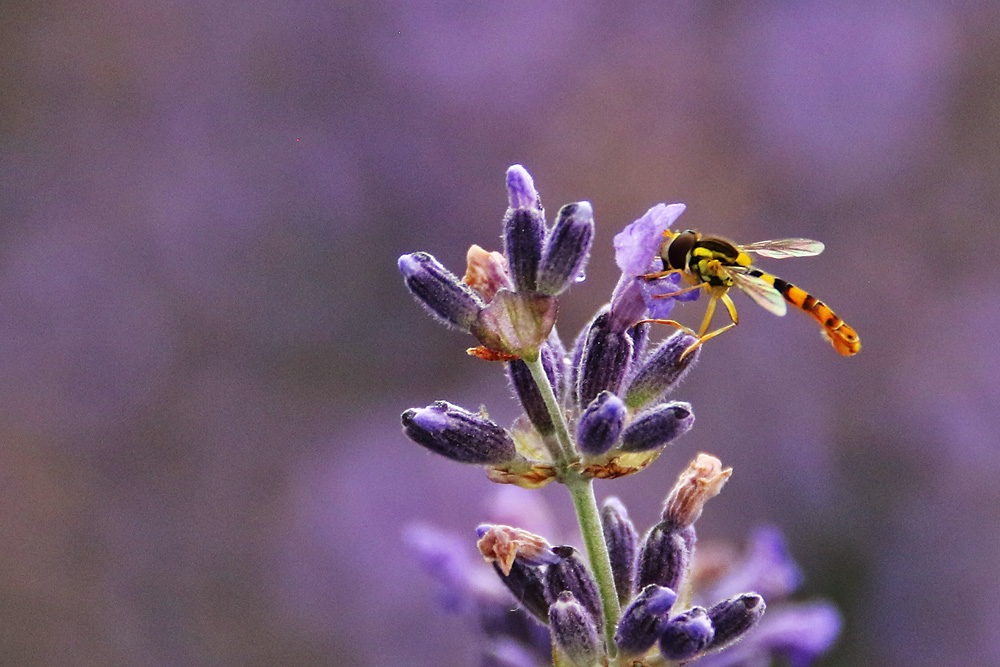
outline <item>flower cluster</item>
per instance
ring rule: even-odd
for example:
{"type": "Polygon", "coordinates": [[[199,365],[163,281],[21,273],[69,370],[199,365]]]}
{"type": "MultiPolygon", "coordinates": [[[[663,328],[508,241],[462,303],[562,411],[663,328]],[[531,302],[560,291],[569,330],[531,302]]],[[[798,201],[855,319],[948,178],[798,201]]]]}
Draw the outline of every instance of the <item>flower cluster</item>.
{"type": "Polygon", "coordinates": [[[454,551],[424,534],[411,540],[427,566],[452,588],[452,601],[475,599],[485,628],[504,641],[490,649],[495,665],[535,665],[538,657],[529,655],[540,635],[555,665],[663,665],[716,656],[755,626],[765,611],[764,598],[749,586],[702,605],[691,574],[696,540],[694,526],[706,501],[719,492],[731,473],[713,456],[700,454],[668,495],[660,521],[641,541],[622,504],[612,497],[598,508],[592,480],[623,477],[646,468],[670,444],[693,427],[692,405],[668,397],[699,357],[698,339],[681,329],[657,345],[651,342],[648,319],[666,319],[676,300],[697,298],[697,290],[679,295],[676,274],[653,280],[664,233],[684,210],[684,204],[656,205],[615,237],[616,261],[622,273],[609,301],[580,332],[568,354],[555,329],[559,295],[583,279],[595,229],[592,206],[586,201],[563,206],[550,227],[529,173],[517,164],[507,171],[508,208],[503,220],[503,253],[470,247],[465,275],[460,279],[427,253],[403,254],[398,263],[408,288],[436,319],[471,333],[480,344],[467,352],[483,359],[503,362],[512,388],[525,412],[509,429],[491,420],[484,410],[473,411],[442,401],[402,413],[403,430],[412,441],[455,461],[483,466],[491,481],[534,489],[557,480],[569,488],[586,548],[586,558],[572,546],[553,546],[544,538],[511,525],[480,526],[478,548],[526,614],[542,624],[517,624],[517,632],[497,631],[510,625],[481,600],[496,600],[496,592],[456,573],[454,551]],[[479,590],[478,595],[458,595],[462,588],[479,590]]]}
{"type": "MultiPolygon", "coordinates": [[[[697,559],[681,540],[675,562],[687,559],[691,567],[676,585],[691,592],[689,602],[681,601],[674,589],[654,581],[643,586],[645,574],[637,574],[638,555],[662,547],[665,531],[654,526],[641,541],[621,501],[611,496],[602,503],[601,518],[615,565],[616,583],[622,578],[629,597],[615,639],[623,665],[664,665],[669,657],[691,652],[711,634],[697,663],[701,667],[729,667],[765,665],[780,659],[798,667],[807,666],[830,648],[840,631],[841,619],[835,608],[825,601],[794,602],[789,599],[803,580],[779,532],[771,527],[756,528],[743,555],[711,543],[699,547],[697,559]],[[763,612],[764,606],[752,604],[766,595],[767,613],[749,633],[746,625],[763,612]]],[[[480,539],[480,550],[490,555],[497,576],[476,564],[460,537],[422,523],[409,526],[405,538],[415,557],[437,583],[443,609],[475,619],[483,629],[482,664],[494,667],[536,667],[550,663],[555,629],[548,620],[553,613],[564,621],[559,645],[580,646],[585,665],[590,658],[595,636],[593,620],[571,605],[566,591],[556,591],[560,581],[571,581],[569,592],[580,608],[594,607],[593,602],[583,603],[593,591],[592,582],[571,547],[551,547],[543,537],[505,526],[479,526],[478,533],[492,541],[498,535],[510,534],[511,551],[517,551],[519,540],[541,546],[550,556],[519,554],[507,570],[488,542],[480,539]],[[554,557],[570,560],[550,576],[554,557]],[[582,573],[575,579],[564,575],[568,570],[582,573]],[[511,593],[520,606],[512,610],[511,593]],[[577,617],[574,623],[565,622],[566,616],[577,617]]],[[[518,497],[513,513],[525,522],[546,511],[540,500],[518,497]]],[[[676,578],[677,568],[666,573],[676,578]]]]}
{"type": "Polygon", "coordinates": [[[582,331],[568,356],[554,328],[559,295],[583,276],[594,233],[594,218],[588,201],[563,206],[551,230],[547,228],[537,192],[527,171],[515,165],[506,174],[510,206],[504,218],[504,253],[488,252],[474,245],[469,251],[467,272],[461,281],[428,253],[403,254],[398,264],[412,293],[438,320],[471,332],[482,344],[469,352],[485,359],[506,361],[509,380],[528,418],[506,430],[484,415],[442,401],[403,413],[404,432],[414,441],[455,461],[485,465],[492,480],[533,488],[566,476],[568,468],[587,477],[612,478],[634,473],[651,463],[665,446],[690,429],[695,420],[689,403],[663,400],[697,359],[697,353],[681,356],[697,339],[680,331],[653,350],[647,350],[649,339],[647,316],[666,317],[674,300],[653,298],[676,290],[676,280],[649,282],[640,277],[655,267],[656,254],[664,232],[683,210],[683,204],[655,206],[615,239],[623,275],[610,301],[582,331]]]}

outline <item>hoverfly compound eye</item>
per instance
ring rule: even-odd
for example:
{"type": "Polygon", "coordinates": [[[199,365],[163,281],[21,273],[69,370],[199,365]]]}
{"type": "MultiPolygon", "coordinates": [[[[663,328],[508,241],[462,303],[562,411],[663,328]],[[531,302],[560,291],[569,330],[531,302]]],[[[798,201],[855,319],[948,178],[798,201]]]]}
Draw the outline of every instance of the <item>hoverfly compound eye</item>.
{"type": "Polygon", "coordinates": [[[687,230],[679,234],[672,239],[668,246],[664,257],[665,269],[682,269],[686,268],[687,260],[687,256],[694,246],[697,239],[697,233],[691,230],[687,230]]]}

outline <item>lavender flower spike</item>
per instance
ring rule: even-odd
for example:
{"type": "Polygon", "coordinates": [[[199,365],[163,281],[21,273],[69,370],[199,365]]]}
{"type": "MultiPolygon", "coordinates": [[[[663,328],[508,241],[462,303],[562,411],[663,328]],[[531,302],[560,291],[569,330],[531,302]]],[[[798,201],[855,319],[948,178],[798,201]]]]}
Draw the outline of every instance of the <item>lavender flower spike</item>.
{"type": "Polygon", "coordinates": [[[504,218],[503,229],[504,250],[517,292],[532,292],[536,290],[538,271],[542,253],[545,234],[545,223],[538,196],[531,178],[527,171],[520,165],[514,165],[508,169],[507,176],[508,195],[510,206],[504,218]]]}
{"type": "Polygon", "coordinates": [[[689,660],[706,649],[714,639],[715,633],[711,619],[705,609],[701,607],[694,607],[663,624],[659,643],[661,655],[668,660],[681,661],[689,660]]]}
{"type": "Polygon", "coordinates": [[[585,201],[574,204],[567,204],[560,209],[554,226],[545,245],[542,261],[538,271],[537,290],[545,294],[558,295],[574,283],[582,280],[584,267],[587,261],[595,229],[592,206],[585,201]]]}
{"type": "Polygon", "coordinates": [[[650,585],[645,588],[625,610],[619,623],[614,641],[625,656],[635,656],[642,655],[656,643],[668,614],[678,595],[673,590],[655,585],[650,585]]]}
{"type": "Polygon", "coordinates": [[[585,454],[595,456],[605,453],[615,445],[620,437],[626,416],[625,404],[614,394],[604,390],[587,406],[580,418],[577,430],[577,443],[580,450],[585,454]]]}
{"type": "Polygon", "coordinates": [[[549,608],[549,623],[554,642],[574,667],[592,667],[599,664],[602,652],[601,643],[594,620],[585,608],[575,598],[571,592],[565,590],[549,608]]]}
{"type": "Polygon", "coordinates": [[[501,427],[492,421],[480,415],[443,401],[438,401],[426,408],[410,409],[404,412],[401,417],[405,434],[413,441],[435,452],[458,462],[477,464],[500,464],[514,459],[517,455],[514,442],[509,434],[501,427]]]}
{"type": "Polygon", "coordinates": [[[674,401],[656,407],[640,415],[625,429],[621,450],[633,452],[646,451],[665,446],[691,429],[695,419],[689,403],[674,401]]]}
{"type": "Polygon", "coordinates": [[[754,593],[746,593],[714,605],[708,611],[708,615],[715,630],[715,636],[708,647],[709,650],[723,648],[741,637],[760,620],[764,613],[766,606],[762,597],[754,593]]]}
{"type": "Polygon", "coordinates": [[[405,284],[417,299],[431,314],[444,323],[468,330],[484,306],[479,296],[428,253],[420,252],[400,256],[398,266],[404,277],[405,284]]]}

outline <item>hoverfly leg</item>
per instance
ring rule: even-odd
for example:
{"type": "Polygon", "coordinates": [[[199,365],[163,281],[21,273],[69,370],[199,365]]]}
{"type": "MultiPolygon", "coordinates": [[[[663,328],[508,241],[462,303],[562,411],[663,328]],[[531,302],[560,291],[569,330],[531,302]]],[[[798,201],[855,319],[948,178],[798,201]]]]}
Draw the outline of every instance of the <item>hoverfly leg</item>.
{"type": "Polygon", "coordinates": [[[688,334],[689,335],[697,337],[697,334],[691,329],[677,321],[664,319],[644,319],[637,322],[637,324],[650,323],[670,325],[688,334]]]}
{"type": "Polygon", "coordinates": [[[671,269],[640,275],[638,277],[647,281],[648,282],[662,278],[675,273],[681,272],[681,269],[671,269]]]}
{"type": "Polygon", "coordinates": [[[653,299],[671,298],[700,288],[707,283],[700,283],[671,293],[665,294],[660,294],[652,295],[653,299]]]}
{"type": "Polygon", "coordinates": [[[704,319],[698,336],[698,340],[686,349],[679,359],[683,359],[706,341],[734,327],[738,324],[738,315],[734,303],[725,291],[714,293],[708,305],[706,314],[704,319]],[[714,313],[716,302],[721,299],[724,304],[732,321],[731,323],[711,332],[706,333],[714,313]]]}

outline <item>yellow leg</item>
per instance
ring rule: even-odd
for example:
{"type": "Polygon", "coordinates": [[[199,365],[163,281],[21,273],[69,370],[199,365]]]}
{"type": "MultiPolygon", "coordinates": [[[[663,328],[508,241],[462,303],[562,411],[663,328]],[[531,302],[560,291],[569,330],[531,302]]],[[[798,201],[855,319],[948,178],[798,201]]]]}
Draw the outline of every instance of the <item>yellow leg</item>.
{"type": "Polygon", "coordinates": [[[698,336],[692,329],[673,320],[659,319],[645,319],[640,321],[636,324],[648,323],[665,324],[675,327],[691,336],[698,336]]]}
{"type": "Polygon", "coordinates": [[[647,281],[653,281],[672,274],[675,273],[681,272],[681,269],[672,269],[641,275],[639,277],[647,281]]]}
{"type": "Polygon", "coordinates": [[[681,294],[683,294],[700,288],[707,283],[698,283],[698,284],[676,291],[671,293],[659,295],[652,295],[652,298],[658,299],[675,297],[681,294]]]}
{"type": "Polygon", "coordinates": [[[730,297],[724,292],[718,293],[713,294],[708,306],[707,311],[698,336],[698,340],[687,348],[682,354],[680,358],[682,360],[706,341],[734,327],[738,324],[738,315],[734,304],[730,297]],[[716,301],[721,299],[725,305],[732,322],[709,333],[705,333],[711,321],[714,312],[716,301]]]}

